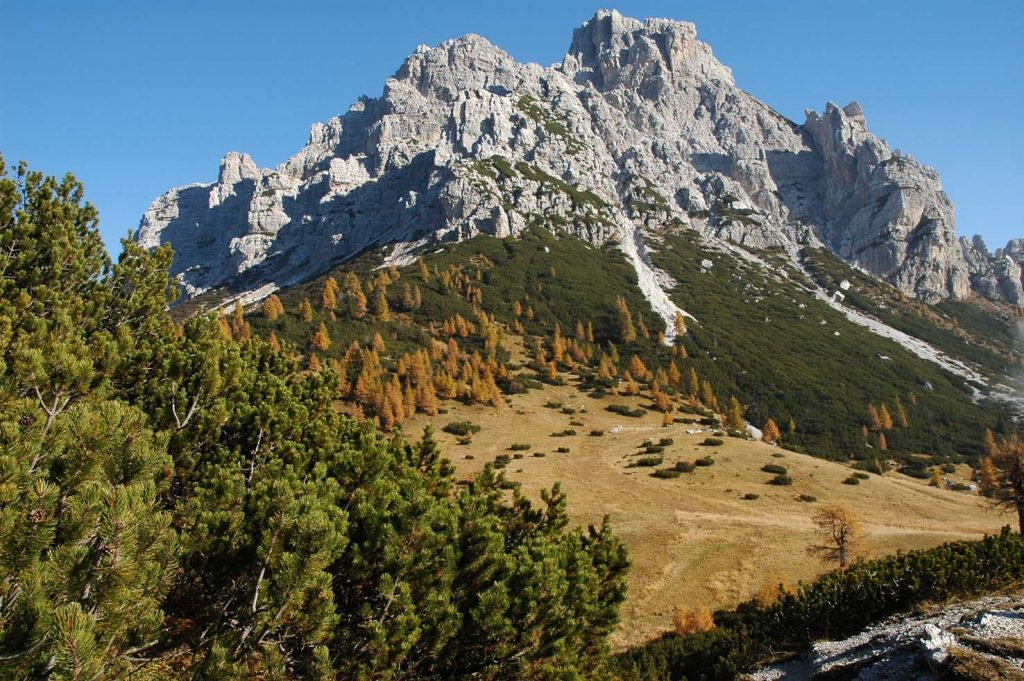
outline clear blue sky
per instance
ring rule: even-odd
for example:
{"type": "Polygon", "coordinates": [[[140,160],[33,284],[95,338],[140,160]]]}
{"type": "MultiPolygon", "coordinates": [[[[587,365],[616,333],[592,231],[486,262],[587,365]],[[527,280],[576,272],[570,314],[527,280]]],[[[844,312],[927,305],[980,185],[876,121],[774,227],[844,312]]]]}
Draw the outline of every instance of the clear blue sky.
{"type": "Polygon", "coordinates": [[[937,168],[957,209],[960,234],[982,233],[991,249],[1024,232],[1024,213],[1018,204],[1024,189],[1024,1],[868,0],[853,3],[822,0],[711,0],[695,1],[623,0],[614,4],[571,0],[320,2],[140,2],[0,0],[4,63],[0,70],[0,151],[9,162],[21,159],[49,173],[74,172],[86,185],[87,196],[100,208],[102,232],[110,247],[135,226],[151,200],[171,186],[215,179],[218,161],[229,149],[249,152],[260,166],[275,166],[301,147],[312,123],[345,111],[360,94],[380,95],[384,81],[416,47],[471,32],[482,34],[520,60],[548,64],[561,60],[574,29],[603,5],[636,17],[660,16],[696,22],[699,35],[733,71],[740,86],[799,123],[805,109],[857,99],[864,107],[870,129],[894,146],[937,168]]]}

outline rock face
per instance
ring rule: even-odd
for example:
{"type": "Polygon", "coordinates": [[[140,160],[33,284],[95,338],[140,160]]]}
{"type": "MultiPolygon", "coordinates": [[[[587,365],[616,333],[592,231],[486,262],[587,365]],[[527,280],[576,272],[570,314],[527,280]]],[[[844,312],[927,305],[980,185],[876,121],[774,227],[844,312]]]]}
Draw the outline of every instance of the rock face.
{"type": "Polygon", "coordinates": [[[245,291],[270,284],[283,286],[310,277],[365,249],[394,243],[394,259],[449,240],[487,233],[506,238],[538,224],[600,243],[616,241],[635,263],[644,291],[666,318],[674,313],[645,257],[645,243],[655,229],[693,229],[752,248],[820,241],[848,260],[927,301],[966,296],[973,290],[1015,303],[1022,301],[1020,270],[1024,248],[1020,243],[994,256],[955,237],[953,209],[934,171],[894,152],[867,131],[863,113],[856,103],[841,109],[829,103],[821,115],[809,112],[804,126],[793,123],[736,87],[729,69],[717,61],[691,24],[653,18],[643,22],[602,10],[575,32],[563,63],[549,68],[519,63],[480,36],[468,35],[433,48],[419,47],[386,83],[381,98],[362,98],[343,115],[313,126],[306,147],[274,170],[258,168],[247,155],[232,152],[223,159],[217,182],[175,188],[157,199],[143,216],[136,239],[149,248],[169,241],[176,250],[173,268],[188,296],[222,285],[245,291]]]}
{"type": "Polygon", "coordinates": [[[929,681],[948,678],[976,678],[963,675],[961,665],[992,669],[991,678],[1020,678],[1024,673],[1024,659],[1020,642],[1024,636],[1024,604],[1019,597],[991,597],[974,601],[950,604],[929,614],[896,616],[843,640],[816,642],[807,653],[788,662],[767,667],[742,677],[748,681],[810,681],[814,679],[856,679],[864,681],[881,681],[892,679],[929,681]]]}

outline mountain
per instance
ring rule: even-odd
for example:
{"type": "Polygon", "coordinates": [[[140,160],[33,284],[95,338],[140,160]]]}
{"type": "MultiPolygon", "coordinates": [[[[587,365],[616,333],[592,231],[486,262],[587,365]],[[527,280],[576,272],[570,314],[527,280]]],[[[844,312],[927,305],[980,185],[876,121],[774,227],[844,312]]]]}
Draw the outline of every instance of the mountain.
{"type": "Polygon", "coordinates": [[[232,151],[222,161],[217,182],[174,188],[157,199],[143,217],[136,239],[146,247],[170,242],[176,251],[173,267],[189,297],[219,287],[254,293],[247,300],[318,274],[368,248],[394,244],[389,258],[395,262],[440,243],[485,234],[514,237],[537,223],[598,243],[616,242],[632,262],[648,300],[667,322],[675,312],[647,258],[646,247],[652,229],[694,230],[707,239],[724,240],[750,248],[819,245],[927,303],[979,294],[1016,305],[1024,301],[1020,270],[1024,249],[1018,241],[991,255],[980,240],[956,239],[954,211],[935,171],[893,150],[868,131],[863,111],[856,102],[841,108],[830,103],[799,126],[735,86],[731,70],[717,61],[692,24],[661,19],[636,20],[602,10],[576,31],[562,63],[548,68],[518,62],[480,36],[468,35],[433,48],[419,47],[386,83],[381,98],[361,98],[347,113],[313,126],[306,146],[274,170],[258,168],[249,156],[232,151]]]}

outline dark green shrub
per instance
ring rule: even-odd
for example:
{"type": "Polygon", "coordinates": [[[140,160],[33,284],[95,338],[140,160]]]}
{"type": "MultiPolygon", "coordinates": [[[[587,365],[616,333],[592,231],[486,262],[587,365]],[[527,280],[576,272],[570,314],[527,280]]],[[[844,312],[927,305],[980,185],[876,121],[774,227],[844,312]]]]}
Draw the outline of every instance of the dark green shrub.
{"type": "Polygon", "coordinates": [[[551,409],[561,409],[562,403],[558,401],[549,400],[545,403],[544,407],[551,409]]]}
{"type": "Polygon", "coordinates": [[[649,445],[645,447],[645,453],[650,454],[659,454],[665,452],[665,447],[656,445],[649,445]]]}
{"type": "Polygon", "coordinates": [[[459,422],[451,422],[444,426],[442,430],[445,432],[458,436],[465,436],[477,433],[482,429],[479,425],[466,421],[461,421],[459,422]]]}
{"type": "Polygon", "coordinates": [[[765,464],[761,469],[761,471],[773,474],[784,475],[788,473],[787,467],[781,465],[775,464],[765,464]]]}
{"type": "Polygon", "coordinates": [[[604,431],[602,430],[591,430],[589,434],[590,436],[595,437],[600,437],[604,436],[604,431]]]}
{"type": "Polygon", "coordinates": [[[842,480],[843,484],[850,485],[860,485],[860,479],[854,476],[850,476],[842,480]]]}
{"type": "Polygon", "coordinates": [[[511,457],[505,454],[501,454],[496,456],[494,462],[494,467],[500,469],[506,467],[511,461],[511,457]]]}
{"type": "Polygon", "coordinates": [[[899,473],[918,479],[929,479],[931,475],[930,471],[922,465],[904,465],[906,466],[901,466],[897,469],[899,473]]]}
{"type": "Polygon", "coordinates": [[[468,436],[457,437],[456,442],[457,444],[463,446],[468,445],[472,443],[472,437],[468,436]]]}
{"type": "Polygon", "coordinates": [[[516,459],[520,459],[524,458],[524,454],[523,454],[519,452],[513,454],[513,458],[516,459]]]}
{"type": "Polygon", "coordinates": [[[607,407],[607,411],[623,416],[632,417],[636,418],[643,416],[647,413],[645,409],[639,408],[632,409],[628,405],[614,404],[607,407]]]}
{"type": "Polygon", "coordinates": [[[945,463],[940,466],[941,472],[949,474],[956,473],[957,469],[956,465],[951,463],[945,463]]]}
{"type": "Polygon", "coordinates": [[[533,457],[539,458],[543,458],[547,455],[543,452],[538,451],[533,453],[533,457]]]}
{"type": "Polygon", "coordinates": [[[675,471],[682,473],[689,473],[694,471],[696,467],[696,464],[691,462],[685,461],[677,461],[673,467],[675,471]]]}
{"type": "Polygon", "coordinates": [[[857,471],[859,472],[855,472],[851,475],[856,478],[862,480],[866,480],[870,478],[870,477],[867,473],[861,472],[857,471]]]}
{"type": "Polygon", "coordinates": [[[576,409],[571,407],[566,406],[561,408],[561,413],[568,415],[572,415],[576,413],[576,409]]]}
{"type": "Polygon", "coordinates": [[[674,438],[665,437],[667,438],[660,438],[657,444],[663,447],[671,446],[674,442],[674,438]]]}
{"type": "Polygon", "coordinates": [[[760,495],[755,493],[747,493],[741,498],[744,500],[754,500],[758,499],[760,495]]]}
{"type": "Polygon", "coordinates": [[[695,466],[707,467],[712,465],[715,463],[715,459],[710,456],[705,456],[695,460],[695,466]]]}
{"type": "Polygon", "coordinates": [[[706,437],[700,444],[703,446],[720,446],[724,444],[724,440],[720,438],[712,437],[706,437]]]}
{"type": "Polygon", "coordinates": [[[557,432],[551,434],[552,437],[563,437],[574,436],[578,433],[572,429],[565,429],[565,430],[557,432]]]}
{"type": "Polygon", "coordinates": [[[786,474],[778,474],[769,481],[769,484],[780,486],[787,486],[792,485],[792,477],[786,474]]]}
{"type": "Polygon", "coordinates": [[[556,449],[556,453],[560,453],[564,454],[570,452],[570,449],[566,447],[559,447],[556,449]]]}
{"type": "Polygon", "coordinates": [[[678,478],[682,473],[672,468],[670,469],[658,469],[654,471],[651,475],[656,478],[667,479],[671,479],[678,478]]]}
{"type": "Polygon", "coordinates": [[[632,465],[638,467],[651,467],[661,465],[663,462],[663,457],[657,456],[644,456],[635,460],[632,465]]]}
{"type": "Polygon", "coordinates": [[[522,443],[513,443],[507,448],[511,451],[524,451],[529,449],[532,447],[528,444],[522,443]]]}

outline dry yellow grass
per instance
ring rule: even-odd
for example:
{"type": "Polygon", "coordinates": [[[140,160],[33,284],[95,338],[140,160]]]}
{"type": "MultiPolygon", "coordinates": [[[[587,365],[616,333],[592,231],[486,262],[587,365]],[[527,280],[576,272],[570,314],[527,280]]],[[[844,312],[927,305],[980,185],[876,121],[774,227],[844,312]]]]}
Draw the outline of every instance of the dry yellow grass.
{"type": "Polygon", "coordinates": [[[973,539],[996,531],[1012,519],[988,508],[976,494],[941,490],[897,473],[872,477],[856,486],[840,484],[851,472],[847,466],[789,452],[761,443],[728,438],[720,448],[698,445],[710,433],[686,434],[694,425],[660,426],[661,414],[651,412],[640,418],[621,417],[604,410],[610,403],[642,404],[642,399],[617,397],[594,400],[571,388],[551,388],[511,397],[508,405],[499,409],[446,403],[449,413],[428,418],[420,414],[405,425],[405,432],[415,437],[426,423],[433,423],[442,449],[454,462],[460,477],[469,477],[517,442],[531,445],[522,458],[512,460],[505,470],[531,497],[559,480],[568,496],[569,512],[579,524],[598,523],[608,513],[618,536],[627,544],[633,565],[629,577],[629,591],[612,644],[617,648],[641,642],[672,628],[673,613],[677,607],[729,607],[755,596],[769,575],[784,576],[791,584],[816,577],[825,567],[804,552],[813,537],[811,518],[815,504],[797,500],[800,494],[812,495],[821,503],[843,503],[862,514],[869,556],[934,546],[950,540],[973,539]],[[629,467],[644,439],[674,438],[674,444],[666,448],[663,467],[711,454],[717,463],[674,479],[653,479],[650,468],[629,467]],[[469,420],[483,426],[470,445],[458,445],[453,437],[440,431],[447,422],[469,420]],[[773,476],[760,470],[767,463],[785,464],[794,480],[792,487],[777,487],[766,483],[773,476]],[[588,411],[570,416],[544,406],[549,399],[588,411]],[[573,427],[578,435],[552,438],[552,433],[573,427]],[[588,436],[591,429],[605,430],[604,437],[588,436]],[[761,495],[754,501],[742,499],[746,492],[761,495]],[[557,447],[571,448],[568,454],[555,453],[557,447]],[[535,451],[545,452],[543,459],[531,456],[535,451]],[[584,426],[570,426],[573,419],[584,422],[584,426]]]}

